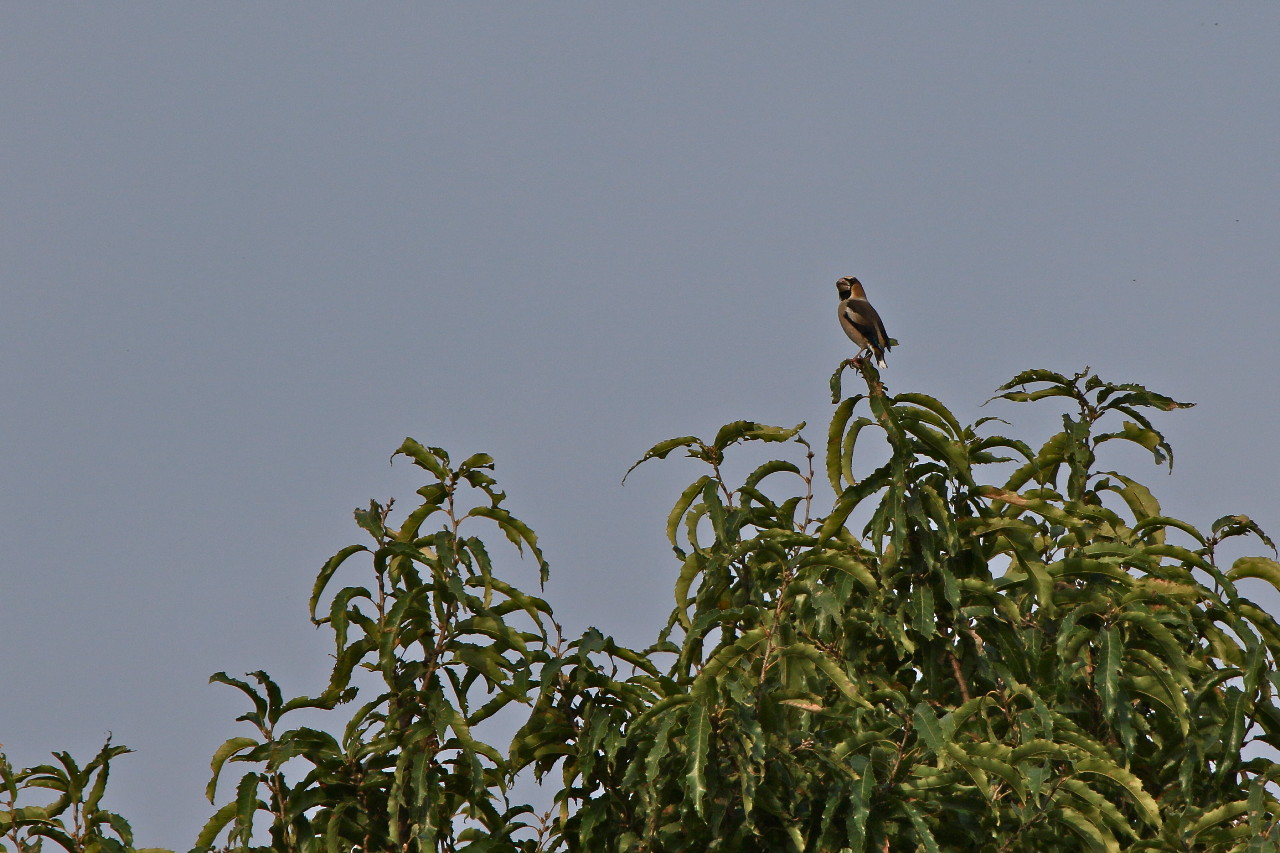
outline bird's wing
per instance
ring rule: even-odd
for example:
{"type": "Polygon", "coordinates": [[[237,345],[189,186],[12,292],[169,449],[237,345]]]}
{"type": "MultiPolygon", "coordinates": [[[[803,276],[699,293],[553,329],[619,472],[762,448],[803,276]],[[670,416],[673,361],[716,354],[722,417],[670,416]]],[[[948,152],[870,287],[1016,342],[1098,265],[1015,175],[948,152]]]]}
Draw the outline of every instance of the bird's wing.
{"type": "Polygon", "coordinates": [[[887,349],[888,338],[881,320],[874,308],[865,300],[848,300],[843,310],[843,317],[868,343],[879,349],[887,349]]]}
{"type": "Polygon", "coordinates": [[[875,339],[880,347],[887,352],[890,348],[890,339],[880,317],[873,307],[868,303],[866,306],[869,320],[873,323],[875,330],[875,339]]]}

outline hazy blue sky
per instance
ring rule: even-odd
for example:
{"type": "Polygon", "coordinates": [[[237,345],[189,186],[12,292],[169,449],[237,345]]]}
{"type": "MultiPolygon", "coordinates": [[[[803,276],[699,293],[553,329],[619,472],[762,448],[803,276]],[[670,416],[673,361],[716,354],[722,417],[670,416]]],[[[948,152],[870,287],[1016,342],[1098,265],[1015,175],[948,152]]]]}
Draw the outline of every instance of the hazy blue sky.
{"type": "MultiPolygon", "coordinates": [[[[349,512],[372,497],[413,497],[414,468],[386,460],[406,435],[462,453],[492,452],[511,507],[540,533],[553,569],[547,593],[571,633],[595,622],[631,644],[646,644],[667,615],[675,569],[662,529],[671,501],[694,472],[687,460],[645,465],[620,488],[619,476],[654,441],[744,418],[789,425],[805,419],[820,442],[830,410],[826,378],[851,348],[835,322],[835,278],[856,273],[900,344],[885,375],[891,390],[935,393],[968,420],[995,410],[1030,440],[1054,426],[1051,413],[979,404],[1019,369],[1037,366],[1137,382],[1200,406],[1160,418],[1178,454],[1172,478],[1134,454],[1123,464],[1144,475],[1170,512],[1199,525],[1241,511],[1280,535],[1276,326],[1280,289],[1280,4],[1248,3],[514,4],[5,4],[0,10],[0,241],[4,280],[0,317],[0,519],[4,556],[0,609],[0,741],[16,763],[32,764],[65,747],[87,759],[108,732],[138,750],[115,767],[110,804],[132,819],[140,844],[187,848],[211,809],[201,800],[212,749],[239,729],[239,694],[205,682],[211,672],[269,669],[292,692],[318,692],[328,671],[329,637],[309,626],[305,603],[315,571],[334,550],[359,539],[349,512]]],[[[512,562],[505,568],[533,588],[535,567],[512,562]]]]}

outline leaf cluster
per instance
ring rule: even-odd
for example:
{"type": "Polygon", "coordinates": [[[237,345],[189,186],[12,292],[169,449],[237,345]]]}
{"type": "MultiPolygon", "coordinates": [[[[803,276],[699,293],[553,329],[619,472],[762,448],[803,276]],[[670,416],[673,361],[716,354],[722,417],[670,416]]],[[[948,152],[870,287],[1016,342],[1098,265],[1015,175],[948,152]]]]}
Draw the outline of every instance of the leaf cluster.
{"type": "Polygon", "coordinates": [[[1139,386],[1110,384],[1093,375],[1027,371],[1000,389],[1000,399],[1017,402],[1065,397],[1076,409],[1037,451],[1020,440],[984,433],[992,418],[964,427],[938,400],[917,393],[888,396],[873,367],[863,364],[868,392],[839,401],[828,434],[824,472],[838,497],[826,515],[813,515],[813,472],[786,461],[768,462],[733,487],[719,473],[725,436],[754,434],[806,444],[794,431],[732,425],[709,444],[688,436],[655,445],[645,460],[684,446],[711,468],[679,496],[667,529],[681,566],[669,629],[647,658],[670,652],[675,661],[661,673],[646,668],[622,683],[601,684],[580,675],[545,703],[577,712],[576,723],[559,722],[577,748],[562,762],[567,813],[560,835],[569,850],[1275,850],[1279,810],[1274,785],[1280,766],[1264,757],[1246,758],[1247,744],[1280,746],[1276,667],[1280,630],[1273,619],[1236,589],[1249,576],[1280,586],[1280,564],[1265,557],[1243,558],[1224,571],[1214,549],[1226,537],[1261,532],[1246,516],[1224,516],[1206,533],[1164,514],[1146,486],[1119,472],[1096,470],[1096,447],[1111,440],[1135,443],[1166,463],[1172,450],[1144,412],[1186,406],[1139,386]],[[888,461],[863,474],[856,451],[875,434],[887,445],[888,461]],[[764,489],[780,477],[799,486],[784,497],[764,489]],[[982,472],[1010,469],[1013,474],[991,483],[982,472]]]}
{"type": "MultiPolygon", "coordinates": [[[[831,377],[835,407],[820,459],[800,430],[736,420],[708,440],[688,435],[655,444],[636,464],[682,451],[707,466],[679,495],[665,525],[674,558],[674,608],[649,649],[629,650],[595,628],[566,641],[545,601],[505,580],[482,534],[492,527],[546,579],[548,568],[533,531],[508,512],[484,453],[455,464],[444,450],[406,439],[398,451],[426,474],[418,505],[393,524],[393,501],[355,511],[367,541],[343,548],[319,570],[309,601],[311,618],[333,637],[333,672],[320,694],[287,699],[267,672],[211,678],[244,694],[246,731],[215,751],[207,794],[216,809],[192,851],[722,851],[1264,851],[1280,849],[1277,750],[1280,746],[1280,624],[1240,588],[1258,582],[1280,589],[1280,562],[1263,555],[1221,563],[1224,540],[1251,535],[1275,553],[1271,539],[1247,516],[1228,514],[1203,530],[1165,514],[1153,493],[1131,475],[1100,467],[1099,448],[1110,441],[1136,445],[1171,467],[1173,451],[1152,416],[1188,406],[1135,384],[1112,384],[1089,372],[1023,371],[992,398],[1010,403],[1065,402],[1062,428],[1037,446],[995,433],[996,417],[964,425],[937,399],[918,393],[889,394],[872,364],[860,363],[865,392],[841,396],[842,367],[831,377]],[[740,446],[759,442],[789,451],[731,482],[723,464],[740,446]],[[511,798],[520,773],[528,771],[554,792],[554,808],[543,815],[511,798]],[[499,719],[519,726],[506,747],[491,742],[499,719]],[[344,722],[321,727],[295,721],[342,713],[344,722]],[[233,784],[220,784],[232,766],[244,769],[233,784]],[[819,499],[824,479],[835,500],[819,499]]],[[[133,850],[127,822],[99,807],[110,760],[126,750],[108,745],[83,770],[65,753],[55,765],[16,771],[0,760],[0,835],[14,850],[37,851],[47,839],[68,850],[133,850]],[[38,787],[58,792],[48,806],[18,805],[18,795],[38,787]]]]}
{"type": "Polygon", "coordinates": [[[407,439],[398,451],[432,477],[418,492],[421,502],[396,528],[389,523],[392,506],[374,502],[354,515],[374,544],[344,547],[319,572],[310,601],[313,621],[333,632],[335,663],[328,687],[319,697],[284,700],[276,683],[263,671],[251,674],[255,684],[219,673],[211,679],[241,689],[253,707],[239,719],[253,726],[254,735],[229,739],[215,753],[208,797],[215,802],[220,774],[227,762],[245,762],[260,768],[242,775],[230,800],[220,807],[198,838],[195,850],[213,850],[222,836],[222,850],[330,851],[367,850],[513,850],[524,846],[513,839],[531,809],[506,804],[505,793],[512,771],[504,752],[476,736],[475,728],[513,703],[529,703],[537,668],[548,659],[548,604],[499,578],[484,540],[468,532],[478,519],[494,523],[516,548],[533,556],[544,579],[547,568],[534,533],[501,505],[505,497],[491,476],[493,459],[480,453],[453,467],[446,451],[407,439]],[[340,704],[356,705],[339,736],[308,726],[283,727],[282,718],[304,708],[331,710],[340,704]],[[340,569],[359,554],[371,562],[372,583],[328,592],[340,569]],[[255,820],[265,817],[270,846],[255,846],[255,820]]]}
{"type": "Polygon", "coordinates": [[[123,816],[103,808],[102,801],[109,777],[110,764],[113,759],[131,751],[125,747],[112,744],[109,737],[101,750],[82,767],[69,753],[62,751],[54,753],[57,764],[45,764],[18,770],[0,751],[0,851],[19,853],[41,853],[46,842],[75,853],[165,853],[167,852],[134,848],[131,826],[123,816]],[[56,799],[43,805],[18,805],[35,792],[54,791],[56,799]]]}

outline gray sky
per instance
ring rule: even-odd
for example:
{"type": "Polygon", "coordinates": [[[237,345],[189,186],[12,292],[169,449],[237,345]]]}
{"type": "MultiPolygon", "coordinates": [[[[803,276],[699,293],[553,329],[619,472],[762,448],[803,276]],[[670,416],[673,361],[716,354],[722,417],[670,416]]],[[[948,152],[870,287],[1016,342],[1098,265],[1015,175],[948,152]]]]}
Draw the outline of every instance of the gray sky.
{"type": "MultiPolygon", "coordinates": [[[[976,407],[1020,368],[1095,369],[1107,380],[1140,382],[1199,407],[1159,418],[1178,454],[1172,478],[1134,454],[1120,462],[1151,485],[1170,512],[1199,525],[1239,511],[1280,535],[1276,317],[1280,306],[1280,5],[1137,2],[912,4],[6,4],[0,11],[0,239],[5,279],[0,324],[0,523],[5,552],[0,610],[0,741],[15,762],[31,765],[64,747],[87,759],[109,731],[139,752],[117,762],[108,803],[132,820],[140,844],[187,849],[210,810],[201,797],[213,748],[239,729],[240,694],[205,682],[210,672],[268,669],[293,693],[319,691],[328,672],[330,640],[305,618],[312,577],[331,552],[360,539],[349,512],[372,497],[412,499],[414,468],[386,460],[407,434],[457,453],[492,452],[511,507],[540,533],[553,569],[548,595],[571,633],[593,624],[643,646],[666,618],[676,569],[662,532],[671,501],[695,471],[689,462],[650,463],[619,487],[620,474],[654,441],[746,418],[787,425],[806,419],[820,443],[830,411],[826,379],[851,348],[834,321],[835,278],[856,273],[901,346],[890,355],[889,390],[932,392],[969,420],[995,409],[1021,438],[1044,438],[1054,419],[1021,406],[976,407]]],[[[535,566],[508,561],[511,577],[535,589],[535,566]]]]}

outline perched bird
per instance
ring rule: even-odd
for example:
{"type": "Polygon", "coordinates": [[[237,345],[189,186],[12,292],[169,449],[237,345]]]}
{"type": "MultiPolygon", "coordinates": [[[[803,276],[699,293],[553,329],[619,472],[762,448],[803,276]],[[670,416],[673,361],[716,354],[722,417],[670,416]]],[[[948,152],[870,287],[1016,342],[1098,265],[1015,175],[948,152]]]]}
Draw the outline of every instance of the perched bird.
{"type": "Polygon", "coordinates": [[[841,326],[849,338],[860,347],[858,357],[866,350],[870,351],[879,367],[886,367],[883,356],[891,347],[891,341],[878,314],[868,301],[861,283],[854,276],[839,279],[836,284],[840,301],[838,311],[841,326]]]}

